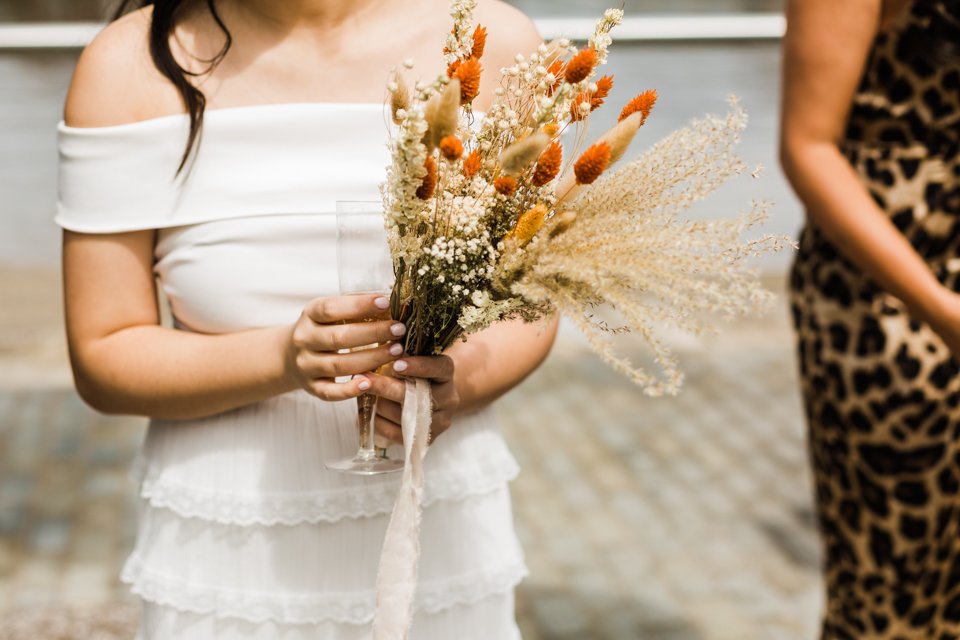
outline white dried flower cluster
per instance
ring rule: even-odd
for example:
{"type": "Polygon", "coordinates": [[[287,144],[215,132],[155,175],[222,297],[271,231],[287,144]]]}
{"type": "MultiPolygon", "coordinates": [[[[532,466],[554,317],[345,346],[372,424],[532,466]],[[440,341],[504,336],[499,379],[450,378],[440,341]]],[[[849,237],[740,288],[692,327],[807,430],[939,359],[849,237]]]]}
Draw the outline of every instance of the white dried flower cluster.
{"type": "Polygon", "coordinates": [[[599,64],[605,64],[607,60],[608,50],[613,41],[611,36],[609,35],[611,30],[622,23],[624,13],[622,9],[607,9],[601,19],[597,22],[593,36],[589,39],[589,45],[597,51],[599,64]]]}
{"type": "Polygon", "coordinates": [[[521,298],[515,297],[497,300],[487,294],[483,297],[475,300],[471,300],[472,304],[464,305],[458,322],[465,334],[477,333],[506,318],[516,315],[524,308],[530,305],[521,298]]]}
{"type": "Polygon", "coordinates": [[[472,49],[473,21],[473,12],[476,6],[476,0],[451,0],[450,14],[454,21],[453,30],[447,35],[445,60],[448,64],[458,60],[463,60],[470,56],[472,49]]]}
{"type": "Polygon", "coordinates": [[[415,197],[426,173],[424,166],[428,151],[422,141],[427,128],[422,106],[414,105],[397,113],[401,120],[396,136],[392,137],[389,144],[393,160],[387,168],[386,182],[381,186],[381,195],[384,203],[385,221],[392,253],[396,258],[405,258],[415,254],[419,249],[416,235],[404,231],[421,216],[429,204],[415,197]]]}
{"type": "Polygon", "coordinates": [[[446,284],[449,291],[448,297],[460,297],[469,298],[479,287],[484,287],[493,274],[499,254],[493,245],[489,227],[485,223],[487,202],[468,195],[464,196],[446,192],[441,195],[441,208],[444,212],[445,220],[433,243],[425,252],[427,259],[422,261],[424,272],[430,271],[440,284],[446,284]]]}

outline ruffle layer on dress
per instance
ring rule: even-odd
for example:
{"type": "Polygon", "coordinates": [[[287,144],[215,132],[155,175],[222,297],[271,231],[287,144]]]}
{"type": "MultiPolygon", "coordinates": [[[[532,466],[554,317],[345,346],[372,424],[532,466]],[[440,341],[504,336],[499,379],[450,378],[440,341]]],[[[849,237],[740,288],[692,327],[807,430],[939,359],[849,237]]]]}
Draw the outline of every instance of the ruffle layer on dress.
{"type": "MultiPolygon", "coordinates": [[[[241,526],[333,522],[346,518],[370,517],[391,512],[397,492],[400,474],[365,477],[332,472],[323,467],[324,461],[350,457],[357,449],[356,402],[328,403],[299,391],[184,425],[171,421],[154,421],[130,475],[140,487],[141,496],[154,507],[171,509],[182,516],[241,526]]],[[[520,469],[498,431],[491,409],[460,416],[455,425],[433,443],[425,461],[425,507],[440,501],[454,501],[494,491],[516,477],[520,469]]],[[[402,447],[391,447],[390,456],[403,457],[402,447]]]]}
{"type": "MultiPolygon", "coordinates": [[[[289,624],[319,623],[326,620],[351,624],[364,624],[372,621],[375,601],[374,591],[378,554],[389,516],[341,520],[336,523],[241,527],[182,517],[167,509],[156,509],[144,503],[141,515],[141,532],[136,548],[125,566],[121,578],[146,600],[197,613],[209,613],[256,622],[271,620],[289,624]]],[[[501,525],[512,520],[506,487],[468,500],[438,502],[424,510],[420,576],[414,610],[431,613],[459,605],[474,604],[492,595],[510,591],[526,574],[522,553],[511,530],[501,525]]]]}
{"type": "MultiPolygon", "coordinates": [[[[224,638],[248,640],[370,640],[370,625],[353,625],[329,621],[296,625],[278,623],[270,620],[256,623],[237,618],[218,617],[179,610],[161,605],[152,605],[145,610],[136,640],[147,640],[155,638],[183,640],[210,640],[214,638],[224,638]]],[[[514,597],[512,591],[504,591],[474,604],[456,606],[431,614],[422,613],[416,616],[409,636],[411,640],[419,640],[423,638],[451,640],[520,640],[521,636],[514,619],[514,597]]]]}
{"type": "MultiPolygon", "coordinates": [[[[131,476],[140,486],[140,517],[137,544],[120,577],[145,601],[176,611],[258,624],[303,625],[369,625],[374,613],[377,560],[399,484],[399,474],[371,477],[353,476],[325,470],[324,460],[352,456],[357,446],[355,401],[328,403],[302,392],[294,392],[191,423],[153,420],[131,476]]],[[[435,615],[449,608],[469,606],[511,592],[527,572],[514,530],[507,484],[519,471],[500,434],[490,409],[459,417],[453,427],[435,441],[427,455],[420,571],[415,609],[418,615],[435,615]]],[[[399,446],[390,455],[403,455],[399,446]]]]}

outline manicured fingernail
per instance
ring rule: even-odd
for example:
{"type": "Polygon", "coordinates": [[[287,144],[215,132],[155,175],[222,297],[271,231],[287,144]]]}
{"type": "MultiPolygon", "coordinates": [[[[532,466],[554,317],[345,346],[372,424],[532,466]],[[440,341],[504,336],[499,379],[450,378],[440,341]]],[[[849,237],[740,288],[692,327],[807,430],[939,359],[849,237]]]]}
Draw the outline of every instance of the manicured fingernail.
{"type": "Polygon", "coordinates": [[[406,332],[406,328],[404,324],[400,323],[396,323],[391,326],[390,330],[393,335],[398,337],[404,335],[406,332]]]}
{"type": "Polygon", "coordinates": [[[393,344],[389,349],[389,353],[394,356],[400,356],[403,352],[403,346],[399,344],[393,344]]]}
{"type": "Polygon", "coordinates": [[[358,385],[359,389],[364,391],[369,389],[371,385],[370,381],[368,379],[364,378],[358,385]]]}
{"type": "Polygon", "coordinates": [[[379,297],[374,300],[374,305],[381,309],[386,309],[390,306],[390,302],[388,298],[384,297],[379,297]]]}
{"type": "Polygon", "coordinates": [[[407,362],[403,360],[399,360],[394,362],[393,366],[394,370],[400,372],[405,371],[408,367],[407,362]]]}

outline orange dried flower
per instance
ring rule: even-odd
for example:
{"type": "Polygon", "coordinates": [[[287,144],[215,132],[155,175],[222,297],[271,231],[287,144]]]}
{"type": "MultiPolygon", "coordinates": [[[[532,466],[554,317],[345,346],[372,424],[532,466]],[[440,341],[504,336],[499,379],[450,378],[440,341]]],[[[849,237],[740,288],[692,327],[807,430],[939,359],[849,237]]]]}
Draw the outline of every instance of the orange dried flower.
{"type": "Polygon", "coordinates": [[[437,169],[435,159],[431,156],[427,156],[426,160],[424,164],[427,172],[423,179],[421,184],[416,191],[416,196],[422,200],[428,200],[433,196],[437,185],[437,169]]]}
{"type": "Polygon", "coordinates": [[[657,90],[648,90],[634,97],[623,109],[618,120],[621,121],[638,111],[642,113],[642,117],[641,126],[648,117],[658,98],[657,90]]]}
{"type": "Polygon", "coordinates": [[[574,165],[574,172],[577,184],[589,185],[593,183],[603,172],[609,164],[611,155],[611,146],[603,141],[592,146],[584,152],[574,165]]]}
{"type": "Polygon", "coordinates": [[[497,192],[505,196],[512,196],[515,192],[517,188],[517,180],[510,176],[504,176],[497,178],[494,182],[494,187],[497,192]]]}
{"type": "Polygon", "coordinates": [[[454,72],[454,76],[460,80],[461,94],[461,104],[468,104],[474,100],[479,93],[480,81],[482,66],[477,59],[471,57],[458,66],[454,72]]]}
{"type": "Polygon", "coordinates": [[[543,226],[548,212],[547,208],[543,203],[539,203],[521,215],[518,220],[514,228],[507,234],[506,238],[513,238],[517,240],[521,246],[526,245],[540,230],[543,226]]]}
{"type": "Polygon", "coordinates": [[[591,93],[584,92],[577,96],[572,105],[570,111],[572,121],[578,121],[583,120],[589,113],[603,105],[605,100],[613,86],[613,76],[604,76],[596,82],[597,90],[591,93]],[[584,103],[589,104],[589,110],[582,108],[584,103]]]}
{"type": "Polygon", "coordinates": [[[439,147],[441,153],[447,160],[452,161],[459,159],[462,155],[464,150],[462,142],[455,135],[449,135],[440,140],[439,147]]]}
{"type": "Polygon", "coordinates": [[[565,81],[571,84],[575,84],[584,80],[589,76],[597,64],[598,61],[596,51],[591,47],[587,47],[578,52],[567,64],[565,72],[565,81]]]}
{"type": "Polygon", "coordinates": [[[555,122],[550,122],[542,127],[542,131],[552,138],[552,137],[556,136],[559,131],[559,125],[555,122]]]}
{"type": "Polygon", "coordinates": [[[471,57],[478,59],[482,57],[485,47],[487,35],[487,28],[478,25],[473,34],[473,42],[472,46],[471,57]]]}
{"type": "Polygon", "coordinates": [[[608,95],[613,86],[613,76],[603,76],[596,82],[597,90],[592,94],[590,99],[591,105],[591,111],[596,109],[603,105],[605,99],[608,95]]]}
{"type": "Polygon", "coordinates": [[[472,179],[478,172],[481,166],[481,158],[478,150],[473,150],[466,158],[464,161],[463,171],[464,175],[467,179],[472,179]]]}
{"type": "Polygon", "coordinates": [[[549,89],[548,93],[552,95],[558,88],[562,81],[563,61],[558,59],[553,62],[548,68],[548,73],[553,75],[555,79],[554,83],[549,89]]]}
{"type": "Polygon", "coordinates": [[[447,69],[446,75],[451,79],[454,77],[457,70],[461,64],[461,60],[456,60],[450,64],[447,69]]]}
{"type": "Polygon", "coordinates": [[[542,187],[549,183],[558,175],[562,162],[562,147],[559,143],[554,142],[542,153],[536,165],[531,181],[532,184],[537,187],[542,187]]]}
{"type": "Polygon", "coordinates": [[[570,107],[570,115],[571,121],[577,122],[582,120],[589,114],[592,109],[590,107],[592,101],[589,93],[584,92],[577,95],[574,99],[570,107]],[[587,105],[586,109],[583,105],[587,105]]]}

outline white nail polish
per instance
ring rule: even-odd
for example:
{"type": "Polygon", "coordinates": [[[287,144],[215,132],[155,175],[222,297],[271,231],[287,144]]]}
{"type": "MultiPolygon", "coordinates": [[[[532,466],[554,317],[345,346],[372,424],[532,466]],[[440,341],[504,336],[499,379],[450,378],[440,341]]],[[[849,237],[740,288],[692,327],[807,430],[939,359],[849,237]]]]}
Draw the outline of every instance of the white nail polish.
{"type": "Polygon", "coordinates": [[[403,352],[403,346],[399,344],[393,344],[389,349],[389,353],[394,356],[400,356],[403,352]]]}
{"type": "Polygon", "coordinates": [[[402,372],[408,368],[408,363],[402,360],[399,360],[394,363],[393,367],[395,371],[402,372]]]}

